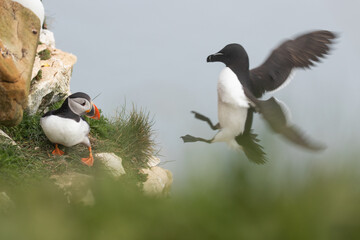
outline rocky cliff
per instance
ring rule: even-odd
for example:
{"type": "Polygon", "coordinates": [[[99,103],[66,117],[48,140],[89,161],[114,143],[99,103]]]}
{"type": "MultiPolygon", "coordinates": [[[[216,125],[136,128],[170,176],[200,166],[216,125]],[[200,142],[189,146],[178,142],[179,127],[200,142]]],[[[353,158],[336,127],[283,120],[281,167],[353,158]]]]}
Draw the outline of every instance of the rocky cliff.
{"type": "Polygon", "coordinates": [[[29,92],[32,70],[39,38],[41,27],[41,20],[30,10],[19,3],[8,0],[0,0],[0,85],[0,124],[11,126],[17,125],[22,120],[23,110],[27,105],[27,99],[29,92]]]}

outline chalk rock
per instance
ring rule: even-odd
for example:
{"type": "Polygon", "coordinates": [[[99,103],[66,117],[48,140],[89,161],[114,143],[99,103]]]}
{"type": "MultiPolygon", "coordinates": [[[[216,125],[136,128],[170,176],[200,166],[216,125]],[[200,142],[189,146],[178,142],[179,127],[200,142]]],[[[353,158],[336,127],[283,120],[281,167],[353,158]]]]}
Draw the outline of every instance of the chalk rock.
{"type": "Polygon", "coordinates": [[[9,0],[0,0],[0,88],[0,124],[11,126],[17,125],[22,120],[23,110],[27,105],[27,98],[29,91],[30,82],[35,55],[38,42],[41,25],[39,18],[29,9],[16,2],[9,0]]]}
{"type": "Polygon", "coordinates": [[[41,43],[46,45],[52,48],[55,48],[55,38],[53,32],[50,31],[46,29],[42,29],[40,35],[40,41],[41,43]]]}
{"type": "Polygon", "coordinates": [[[51,176],[51,179],[54,179],[57,186],[64,191],[65,196],[66,196],[69,203],[81,203],[87,206],[91,206],[94,205],[95,201],[93,194],[90,188],[90,184],[93,180],[93,177],[88,175],[74,172],[68,172],[61,175],[55,175],[51,176]]]}
{"type": "Polygon", "coordinates": [[[148,158],[148,160],[147,164],[149,167],[153,167],[159,165],[161,161],[160,158],[159,158],[155,156],[152,156],[148,158]]]}
{"type": "Polygon", "coordinates": [[[161,168],[161,167],[156,166],[148,169],[141,169],[140,172],[144,174],[148,174],[147,179],[143,184],[143,189],[146,194],[154,196],[158,196],[165,195],[169,194],[170,190],[173,180],[172,174],[169,170],[161,168]]]}
{"type": "Polygon", "coordinates": [[[104,164],[114,177],[119,177],[124,174],[126,174],[125,170],[122,165],[122,159],[113,153],[96,153],[95,155],[95,159],[102,162],[104,164]]]}
{"type": "Polygon", "coordinates": [[[38,53],[46,49],[48,49],[50,53],[50,58],[46,60],[41,60],[39,55],[36,56],[31,81],[30,93],[28,99],[28,105],[26,111],[31,115],[40,112],[41,113],[47,111],[50,105],[66,98],[70,93],[70,82],[73,66],[77,59],[74,55],[50,47],[45,44],[38,45],[37,53],[38,53]]]}
{"type": "Polygon", "coordinates": [[[0,143],[5,143],[10,144],[15,146],[17,145],[15,141],[12,140],[14,139],[12,139],[4,132],[0,129],[0,143]]]}

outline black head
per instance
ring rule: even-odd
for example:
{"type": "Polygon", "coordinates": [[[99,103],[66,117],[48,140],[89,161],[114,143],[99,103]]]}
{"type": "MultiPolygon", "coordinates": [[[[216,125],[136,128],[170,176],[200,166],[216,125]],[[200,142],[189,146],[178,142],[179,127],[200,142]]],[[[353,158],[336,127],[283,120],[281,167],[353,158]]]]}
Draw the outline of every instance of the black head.
{"type": "Polygon", "coordinates": [[[221,50],[218,52],[207,57],[207,62],[223,62],[226,66],[230,67],[231,66],[235,66],[243,68],[248,70],[249,68],[249,63],[248,56],[244,48],[239,44],[237,44],[233,43],[226,46],[221,50]]]}
{"type": "Polygon", "coordinates": [[[80,92],[78,92],[73,94],[68,97],[67,102],[68,106],[73,113],[79,116],[85,115],[91,118],[98,119],[100,118],[100,114],[98,109],[95,104],[93,104],[91,99],[86,93],[80,92]]]}
{"type": "Polygon", "coordinates": [[[68,98],[73,99],[77,98],[81,98],[85,99],[90,102],[91,102],[91,100],[90,96],[85,93],[81,92],[76,92],[76,93],[69,95],[68,98]]]}

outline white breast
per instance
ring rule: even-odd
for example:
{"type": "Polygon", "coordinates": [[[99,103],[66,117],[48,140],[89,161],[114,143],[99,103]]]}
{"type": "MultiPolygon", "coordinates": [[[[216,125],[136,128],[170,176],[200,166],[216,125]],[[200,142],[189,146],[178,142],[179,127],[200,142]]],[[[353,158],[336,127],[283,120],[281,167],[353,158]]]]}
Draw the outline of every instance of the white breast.
{"type": "Polygon", "coordinates": [[[55,116],[56,115],[51,115],[46,117],[41,118],[40,124],[45,134],[51,142],[60,144],[68,147],[73,146],[77,144],[82,143],[88,146],[91,146],[88,137],[90,130],[88,123],[81,119],[79,122],[74,121],[76,120],[55,116]]]}
{"type": "Polygon", "coordinates": [[[221,71],[218,82],[218,94],[219,100],[220,100],[225,103],[231,104],[231,105],[249,108],[249,101],[245,95],[243,88],[235,73],[230,69],[230,68],[226,67],[221,71]]]}
{"type": "Polygon", "coordinates": [[[221,71],[218,82],[218,116],[221,128],[221,130],[216,137],[216,141],[225,141],[229,138],[232,139],[244,131],[248,108],[249,108],[249,101],[245,95],[241,84],[236,75],[230,68],[226,67],[221,71]]]}

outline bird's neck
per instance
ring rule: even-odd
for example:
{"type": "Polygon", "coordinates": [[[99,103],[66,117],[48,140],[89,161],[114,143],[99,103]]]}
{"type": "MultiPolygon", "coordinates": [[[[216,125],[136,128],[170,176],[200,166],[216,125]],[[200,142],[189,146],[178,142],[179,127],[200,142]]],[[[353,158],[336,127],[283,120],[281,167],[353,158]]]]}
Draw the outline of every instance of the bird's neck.
{"type": "Polygon", "coordinates": [[[240,81],[242,79],[245,80],[251,79],[250,78],[249,68],[250,67],[237,64],[226,65],[236,74],[240,81]]]}
{"type": "Polygon", "coordinates": [[[235,73],[242,86],[243,86],[247,88],[251,91],[252,91],[252,84],[250,80],[250,73],[248,65],[246,66],[242,65],[238,65],[235,64],[227,66],[228,67],[235,73]]]}
{"type": "Polygon", "coordinates": [[[66,99],[58,110],[63,111],[61,112],[67,111],[71,111],[68,104],[68,98],[66,98],[66,99]]]}
{"type": "Polygon", "coordinates": [[[64,116],[75,119],[77,121],[81,120],[80,119],[80,116],[74,113],[70,108],[68,103],[68,99],[66,99],[60,108],[54,111],[54,114],[61,116],[64,116]]]}

